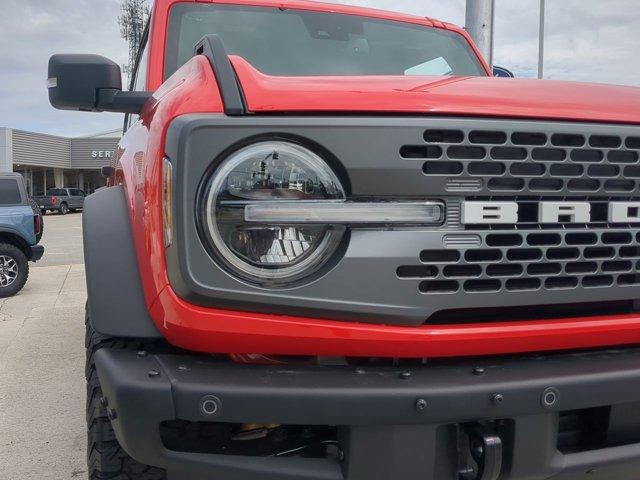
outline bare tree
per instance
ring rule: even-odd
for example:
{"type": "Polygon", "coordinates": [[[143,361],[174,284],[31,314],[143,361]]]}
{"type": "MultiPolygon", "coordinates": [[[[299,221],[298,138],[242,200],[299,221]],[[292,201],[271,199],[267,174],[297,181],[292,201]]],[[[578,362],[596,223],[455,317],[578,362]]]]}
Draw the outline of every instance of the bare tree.
{"type": "Polygon", "coordinates": [[[118,18],[118,21],[122,38],[128,42],[129,48],[129,56],[128,65],[124,66],[124,70],[129,80],[134,71],[137,53],[141,44],[143,34],[146,22],[150,14],[150,9],[147,4],[147,0],[122,0],[121,8],[121,12],[118,18]]]}

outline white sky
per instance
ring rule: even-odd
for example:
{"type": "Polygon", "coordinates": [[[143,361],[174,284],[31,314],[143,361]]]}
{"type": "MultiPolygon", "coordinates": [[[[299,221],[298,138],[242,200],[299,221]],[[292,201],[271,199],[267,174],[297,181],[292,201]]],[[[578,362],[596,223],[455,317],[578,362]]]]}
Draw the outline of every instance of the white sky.
{"type": "MultiPolygon", "coordinates": [[[[120,38],[117,23],[119,0],[2,0],[3,11],[0,19],[0,126],[67,135],[80,135],[121,127],[123,116],[114,114],[94,114],[56,111],[49,106],[45,84],[48,57],[54,53],[99,53],[123,64],[127,58],[127,46],[120,38]]],[[[640,0],[547,0],[545,78],[640,85],[640,64],[637,53],[640,49],[640,0]]],[[[496,0],[495,63],[511,69],[519,76],[536,76],[537,67],[538,0],[496,0]]],[[[460,25],[464,24],[464,0],[341,0],[346,3],[398,11],[433,17],[460,25]]]]}

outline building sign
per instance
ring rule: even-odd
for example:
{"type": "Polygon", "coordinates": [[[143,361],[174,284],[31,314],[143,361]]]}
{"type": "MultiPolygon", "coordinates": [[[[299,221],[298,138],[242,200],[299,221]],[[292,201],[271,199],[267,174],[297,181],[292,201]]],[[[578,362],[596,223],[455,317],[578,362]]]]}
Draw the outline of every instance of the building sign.
{"type": "Polygon", "coordinates": [[[102,158],[109,159],[113,157],[114,151],[110,150],[93,150],[91,156],[92,154],[92,158],[102,158]]]}

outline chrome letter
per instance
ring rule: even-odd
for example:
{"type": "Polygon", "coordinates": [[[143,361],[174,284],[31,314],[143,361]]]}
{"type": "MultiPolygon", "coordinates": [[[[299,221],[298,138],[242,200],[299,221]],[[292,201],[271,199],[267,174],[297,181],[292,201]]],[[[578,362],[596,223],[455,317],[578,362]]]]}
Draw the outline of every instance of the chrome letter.
{"type": "Polygon", "coordinates": [[[612,202],[609,204],[608,221],[612,223],[640,223],[640,202],[612,202]]]}
{"type": "Polygon", "coordinates": [[[539,223],[590,223],[590,217],[591,205],[587,202],[554,202],[548,201],[539,203],[539,223]]]}
{"type": "Polygon", "coordinates": [[[516,224],[518,221],[518,204],[515,202],[482,202],[471,201],[462,203],[462,224],[516,224]]]}

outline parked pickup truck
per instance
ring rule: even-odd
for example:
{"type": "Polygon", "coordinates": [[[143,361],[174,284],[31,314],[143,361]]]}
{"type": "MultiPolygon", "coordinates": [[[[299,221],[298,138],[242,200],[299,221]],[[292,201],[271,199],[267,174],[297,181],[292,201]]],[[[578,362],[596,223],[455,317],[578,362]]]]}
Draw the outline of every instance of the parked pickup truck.
{"type": "Polygon", "coordinates": [[[63,215],[83,208],[86,195],[84,191],[76,188],[53,188],[48,190],[46,195],[42,196],[34,196],[33,198],[41,209],[43,216],[48,211],[56,211],[63,215]]]}
{"type": "Polygon", "coordinates": [[[59,109],[125,112],[127,129],[107,173],[109,185],[86,199],[83,230],[87,280],[87,368],[88,473],[90,479],[359,480],[447,480],[638,479],[640,467],[640,88],[494,77],[464,29],[429,18],[302,0],[156,0],[133,77],[132,91],[123,91],[118,63],[93,55],[55,55],[49,60],[49,101],[59,109]]]}
{"type": "Polygon", "coordinates": [[[34,209],[34,205],[27,193],[23,176],[17,173],[0,173],[0,298],[8,297],[16,294],[24,287],[29,275],[29,261],[34,262],[40,260],[44,252],[44,247],[38,244],[43,230],[42,217],[38,208],[34,209]]]}

